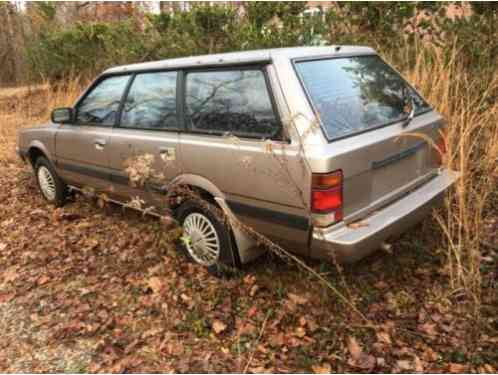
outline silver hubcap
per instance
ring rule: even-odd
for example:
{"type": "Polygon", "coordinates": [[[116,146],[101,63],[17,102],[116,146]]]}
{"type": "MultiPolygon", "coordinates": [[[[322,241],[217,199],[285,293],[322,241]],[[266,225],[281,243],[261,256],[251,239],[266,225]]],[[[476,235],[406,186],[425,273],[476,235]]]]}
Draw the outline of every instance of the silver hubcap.
{"type": "Polygon", "coordinates": [[[55,199],[56,193],[56,187],[54,178],[50,172],[45,166],[41,166],[38,170],[38,179],[40,188],[43,194],[47,200],[52,201],[55,199]]]}
{"type": "Polygon", "coordinates": [[[188,239],[186,242],[186,246],[187,250],[194,260],[200,264],[207,266],[210,266],[216,263],[220,254],[220,244],[217,232],[209,219],[201,213],[190,213],[185,219],[183,225],[184,232],[188,239]]]}

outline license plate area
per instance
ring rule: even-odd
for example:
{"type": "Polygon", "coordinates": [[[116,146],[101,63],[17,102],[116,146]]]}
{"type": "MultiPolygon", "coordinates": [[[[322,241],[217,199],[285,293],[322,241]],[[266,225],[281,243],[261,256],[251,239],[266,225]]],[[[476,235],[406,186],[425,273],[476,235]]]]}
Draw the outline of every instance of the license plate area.
{"type": "Polygon", "coordinates": [[[427,172],[426,169],[425,157],[427,148],[425,142],[423,142],[408,149],[404,150],[397,154],[389,156],[385,159],[378,161],[372,163],[372,195],[371,199],[374,201],[398,189],[423,175],[427,172]]]}

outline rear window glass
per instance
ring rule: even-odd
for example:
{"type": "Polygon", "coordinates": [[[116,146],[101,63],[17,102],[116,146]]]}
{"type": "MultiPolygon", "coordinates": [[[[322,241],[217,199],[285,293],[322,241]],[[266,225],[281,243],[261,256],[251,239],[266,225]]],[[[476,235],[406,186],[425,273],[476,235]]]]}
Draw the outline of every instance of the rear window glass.
{"type": "Polygon", "coordinates": [[[124,128],[147,129],[177,129],[176,98],[176,88],[177,72],[172,72],[163,72],[139,74],[134,79],[124,105],[120,126],[124,128]]]}
{"type": "Polygon", "coordinates": [[[376,128],[402,120],[407,116],[405,108],[407,102],[406,98],[411,97],[415,106],[415,115],[424,112],[431,107],[391,68],[377,56],[373,55],[297,62],[296,68],[328,139],[334,140],[376,128]]]}

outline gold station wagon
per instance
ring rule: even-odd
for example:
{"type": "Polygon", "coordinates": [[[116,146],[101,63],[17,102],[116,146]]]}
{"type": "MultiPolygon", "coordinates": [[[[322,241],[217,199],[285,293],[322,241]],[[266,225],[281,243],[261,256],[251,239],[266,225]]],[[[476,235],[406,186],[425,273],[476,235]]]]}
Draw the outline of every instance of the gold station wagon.
{"type": "Polygon", "coordinates": [[[104,192],[112,201],[126,203],[136,196],[159,211],[165,204],[169,186],[184,186],[197,191],[206,203],[187,198],[175,199],[172,208],[187,237],[186,251],[197,262],[208,267],[220,265],[238,266],[261,254],[255,240],[234,221],[250,227],[300,255],[327,260],[354,261],[379,248],[390,237],[401,233],[425,217],[457,178],[457,173],[441,167],[441,156],[427,140],[442,146],[443,119],[412,87],[371,48],[352,46],[329,46],[275,49],[190,57],[116,67],[107,70],[96,79],[71,108],[54,109],[50,123],[19,132],[18,154],[33,166],[40,190],[46,200],[60,206],[69,192],[87,187],[104,192]],[[135,156],[152,155],[152,167],[162,172],[165,184],[130,185],[126,162],[135,156]],[[210,207],[217,207],[226,213],[230,220],[222,220],[210,207]]]}

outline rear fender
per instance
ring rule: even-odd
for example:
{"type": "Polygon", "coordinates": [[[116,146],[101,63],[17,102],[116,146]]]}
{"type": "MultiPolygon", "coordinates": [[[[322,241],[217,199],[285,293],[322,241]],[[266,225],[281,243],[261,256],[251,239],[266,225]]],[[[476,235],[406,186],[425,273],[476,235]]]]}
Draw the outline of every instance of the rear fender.
{"type": "Polygon", "coordinates": [[[241,263],[246,263],[255,258],[264,251],[258,248],[255,241],[238,227],[236,217],[226,203],[225,198],[225,194],[210,181],[204,177],[198,175],[188,174],[183,175],[179,176],[172,181],[172,185],[186,185],[199,188],[210,193],[229,219],[231,224],[232,230],[239,253],[241,263]]]}

